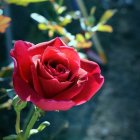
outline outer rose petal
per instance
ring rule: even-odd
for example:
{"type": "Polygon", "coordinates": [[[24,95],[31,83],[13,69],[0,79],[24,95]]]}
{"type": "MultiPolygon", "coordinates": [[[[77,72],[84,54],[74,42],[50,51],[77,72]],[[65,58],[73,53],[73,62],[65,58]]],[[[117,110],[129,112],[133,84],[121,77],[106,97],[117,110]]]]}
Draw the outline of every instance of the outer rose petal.
{"type": "Polygon", "coordinates": [[[20,75],[23,79],[27,82],[31,81],[31,74],[30,67],[31,61],[30,57],[28,53],[28,48],[29,48],[34,44],[32,44],[28,42],[20,41],[16,41],[14,46],[14,50],[13,48],[10,53],[12,57],[14,57],[15,58],[17,62],[20,75]]]}
{"type": "Polygon", "coordinates": [[[85,59],[81,59],[81,68],[88,72],[89,76],[90,75],[97,73],[100,73],[100,68],[98,64],[92,61],[87,60],[85,59]]]}
{"type": "Polygon", "coordinates": [[[36,65],[32,64],[31,69],[32,74],[33,84],[34,89],[37,93],[38,94],[41,96],[43,96],[43,91],[40,84],[38,75],[37,74],[37,70],[36,72],[35,66],[36,65]]]}
{"type": "Polygon", "coordinates": [[[35,105],[43,110],[47,111],[62,110],[67,110],[74,106],[76,104],[73,101],[69,100],[62,100],[60,101],[45,99],[44,98],[39,96],[28,84],[19,77],[19,73],[18,73],[16,61],[15,62],[15,68],[13,77],[14,87],[14,88],[16,92],[22,100],[26,101],[30,101],[35,104],[35,105]]]}
{"type": "Polygon", "coordinates": [[[83,104],[84,103],[91,99],[94,94],[95,96],[95,94],[101,87],[104,81],[104,79],[100,74],[96,74],[90,77],[89,78],[88,82],[84,85],[83,89],[80,94],[79,94],[72,99],[76,104],[77,105],[83,104]]]}
{"type": "Polygon", "coordinates": [[[73,98],[72,100],[76,102],[77,105],[83,104],[84,103],[90,99],[101,87],[104,81],[104,77],[102,75],[101,77],[100,70],[99,65],[94,62],[86,60],[81,60],[81,67],[88,72],[88,80],[84,86],[83,85],[83,89],[82,92],[73,98]]]}
{"type": "Polygon", "coordinates": [[[52,46],[58,48],[61,46],[65,46],[65,44],[61,39],[60,41],[59,37],[56,37],[56,38],[50,41],[37,44],[38,45],[35,45],[29,49],[29,51],[31,55],[42,54],[44,51],[48,46],[52,46]]]}

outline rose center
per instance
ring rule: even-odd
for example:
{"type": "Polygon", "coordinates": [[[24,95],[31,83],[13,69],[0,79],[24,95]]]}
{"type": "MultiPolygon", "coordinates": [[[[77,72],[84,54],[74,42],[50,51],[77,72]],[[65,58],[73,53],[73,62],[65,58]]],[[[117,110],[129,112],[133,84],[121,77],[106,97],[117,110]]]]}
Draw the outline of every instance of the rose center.
{"type": "Polygon", "coordinates": [[[56,66],[56,70],[60,73],[65,73],[66,72],[66,68],[61,64],[59,64],[56,66]]]}
{"type": "Polygon", "coordinates": [[[55,69],[57,65],[57,63],[53,61],[52,60],[49,64],[51,67],[55,69]]]}

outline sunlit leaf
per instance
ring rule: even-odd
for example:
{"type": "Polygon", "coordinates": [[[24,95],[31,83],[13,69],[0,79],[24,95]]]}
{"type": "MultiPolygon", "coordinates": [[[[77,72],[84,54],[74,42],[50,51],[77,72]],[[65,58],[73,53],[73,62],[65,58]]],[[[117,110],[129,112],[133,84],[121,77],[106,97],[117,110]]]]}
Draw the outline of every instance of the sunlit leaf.
{"type": "Polygon", "coordinates": [[[46,121],[43,121],[45,122],[41,123],[37,129],[39,132],[44,130],[46,127],[50,125],[50,122],[46,121]]]}
{"type": "Polygon", "coordinates": [[[47,1],[49,0],[3,0],[6,2],[10,4],[14,4],[24,6],[26,6],[30,3],[34,3],[47,1]]]}
{"type": "Polygon", "coordinates": [[[92,7],[90,11],[90,15],[93,16],[95,13],[96,9],[95,5],[94,7],[92,7]]]}
{"type": "Polygon", "coordinates": [[[91,37],[91,33],[87,32],[85,33],[85,37],[88,41],[91,37]]]}
{"type": "Polygon", "coordinates": [[[38,133],[39,131],[36,129],[31,129],[30,132],[30,136],[38,133]]]}
{"type": "Polygon", "coordinates": [[[77,44],[77,48],[82,48],[80,49],[86,48],[90,48],[92,46],[92,42],[90,41],[86,41],[88,42],[78,42],[77,44]]]}
{"type": "Polygon", "coordinates": [[[118,11],[116,10],[109,10],[105,11],[105,12],[102,16],[99,21],[99,23],[104,24],[118,11]]]}
{"type": "Polygon", "coordinates": [[[9,23],[11,20],[11,18],[6,16],[0,15],[0,33],[4,33],[6,29],[9,25],[9,23]]]}
{"type": "Polygon", "coordinates": [[[92,16],[90,16],[86,18],[85,22],[87,26],[93,26],[95,22],[95,18],[92,16]]]}
{"type": "Polygon", "coordinates": [[[81,15],[80,11],[76,10],[78,11],[73,11],[66,13],[69,15],[74,19],[78,19],[82,16],[81,15]]]}
{"type": "Polygon", "coordinates": [[[81,34],[77,34],[76,36],[76,40],[79,42],[85,42],[85,39],[83,35],[81,34]]]}
{"type": "Polygon", "coordinates": [[[38,23],[38,28],[41,30],[47,30],[48,28],[46,24],[42,23],[40,23],[39,25],[38,23]]]}
{"type": "Polygon", "coordinates": [[[37,13],[33,13],[29,16],[31,16],[31,18],[40,23],[43,23],[48,24],[49,21],[43,16],[37,13]]]}
{"type": "Polygon", "coordinates": [[[69,15],[68,15],[64,17],[59,17],[60,23],[62,26],[66,26],[68,24],[72,22],[72,17],[69,15]]]}
{"type": "Polygon", "coordinates": [[[58,32],[58,33],[63,35],[65,32],[65,28],[62,27],[58,25],[55,25],[53,26],[55,31],[58,32]]]}
{"type": "Polygon", "coordinates": [[[102,24],[98,26],[98,31],[105,32],[111,32],[109,33],[113,32],[113,28],[109,25],[102,25],[102,24]]]}
{"type": "Polygon", "coordinates": [[[62,14],[66,9],[66,7],[64,6],[60,7],[59,7],[56,12],[59,14],[62,14]]]}
{"type": "Polygon", "coordinates": [[[48,36],[51,37],[55,36],[54,35],[54,31],[53,30],[49,30],[48,32],[48,36]]]}

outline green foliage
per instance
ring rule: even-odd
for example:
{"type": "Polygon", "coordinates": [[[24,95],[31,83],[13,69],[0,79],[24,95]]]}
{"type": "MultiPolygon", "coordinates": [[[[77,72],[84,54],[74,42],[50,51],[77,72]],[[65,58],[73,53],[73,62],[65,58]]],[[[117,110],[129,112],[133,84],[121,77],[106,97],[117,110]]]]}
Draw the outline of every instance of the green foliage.
{"type": "Polygon", "coordinates": [[[112,9],[105,11],[105,12],[102,16],[99,21],[100,24],[104,24],[118,11],[116,10],[110,10],[112,9]]]}
{"type": "Polygon", "coordinates": [[[7,136],[2,139],[4,140],[17,140],[18,136],[17,138],[17,135],[12,134],[12,135],[7,136]]]}
{"type": "Polygon", "coordinates": [[[12,76],[13,68],[8,66],[7,67],[3,67],[0,71],[0,78],[12,77],[10,76],[12,76]]]}
{"type": "Polygon", "coordinates": [[[6,3],[10,4],[14,4],[22,6],[26,6],[30,3],[44,2],[49,0],[4,0],[6,3]]]}
{"type": "Polygon", "coordinates": [[[18,112],[25,108],[27,106],[27,102],[22,101],[17,95],[13,98],[13,105],[16,112],[18,112]]]}
{"type": "Polygon", "coordinates": [[[44,123],[41,123],[37,129],[39,132],[43,131],[46,127],[50,125],[50,122],[46,121],[42,122],[44,123]]]}

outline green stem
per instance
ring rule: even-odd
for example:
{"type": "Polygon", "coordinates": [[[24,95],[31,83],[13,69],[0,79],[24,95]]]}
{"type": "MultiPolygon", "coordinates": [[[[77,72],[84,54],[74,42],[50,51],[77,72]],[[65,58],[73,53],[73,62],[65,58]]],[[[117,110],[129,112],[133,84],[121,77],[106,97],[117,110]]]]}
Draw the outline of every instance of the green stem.
{"type": "Polygon", "coordinates": [[[35,123],[39,117],[40,115],[39,111],[36,110],[38,109],[34,109],[34,112],[30,120],[29,124],[28,124],[24,134],[24,139],[27,140],[30,136],[30,131],[33,127],[35,123]]]}
{"type": "Polygon", "coordinates": [[[30,120],[34,112],[34,106],[32,104],[31,107],[28,113],[27,118],[26,117],[23,127],[24,132],[25,131],[30,120]]]}
{"type": "Polygon", "coordinates": [[[17,114],[16,120],[16,124],[15,128],[16,130],[16,134],[19,134],[21,132],[20,127],[20,112],[18,111],[16,111],[16,116],[17,114]]]}
{"type": "Polygon", "coordinates": [[[17,140],[24,140],[22,137],[21,133],[20,124],[20,111],[16,111],[16,125],[15,126],[17,137],[18,135],[17,140]]]}
{"type": "MultiPolygon", "coordinates": [[[[103,48],[96,33],[94,33],[92,37],[93,38],[91,38],[94,43],[96,49],[98,53],[104,64],[106,64],[107,63],[107,59],[103,48]]],[[[84,18],[87,18],[88,17],[88,13],[83,0],[76,0],[80,10],[84,18]]]]}

